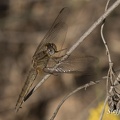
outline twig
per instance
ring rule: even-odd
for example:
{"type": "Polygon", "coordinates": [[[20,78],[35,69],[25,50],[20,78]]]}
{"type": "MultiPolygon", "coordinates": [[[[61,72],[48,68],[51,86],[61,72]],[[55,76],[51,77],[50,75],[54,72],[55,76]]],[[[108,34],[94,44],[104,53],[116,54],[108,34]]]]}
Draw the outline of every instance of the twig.
{"type": "MultiPolygon", "coordinates": [[[[103,108],[100,116],[100,120],[104,119],[103,118],[104,113],[106,105],[108,101],[109,97],[109,92],[110,94],[113,88],[114,83],[114,79],[115,81],[118,80],[118,76],[116,80],[115,78],[115,75],[113,69],[113,61],[112,63],[110,52],[106,41],[103,34],[104,24],[105,26],[105,22],[106,18],[103,22],[103,24],[101,26],[101,37],[106,49],[106,54],[108,58],[109,64],[109,69],[107,75],[107,82],[106,87],[107,93],[106,97],[107,96],[105,100],[103,108]],[[110,81],[110,86],[111,84],[110,89],[111,90],[108,90],[109,86],[108,88],[109,83],[110,81]]],[[[108,0],[105,8],[105,13],[107,11],[109,3],[110,3],[110,0],[108,0]]]]}
{"type": "Polygon", "coordinates": [[[55,110],[55,111],[50,119],[50,120],[54,120],[54,119],[56,116],[59,110],[65,101],[74,94],[82,89],[86,89],[86,88],[96,84],[100,82],[98,81],[94,81],[96,82],[91,81],[90,82],[84,85],[79,87],[73,91],[71,92],[62,99],[61,102],[60,102],[55,110]]]}
{"type": "MultiPolygon", "coordinates": [[[[110,66],[109,69],[110,67],[108,74],[108,80],[109,78],[109,74],[113,65],[111,58],[109,49],[106,41],[103,34],[104,24],[105,26],[105,20],[107,19],[104,19],[103,24],[101,26],[101,37],[105,46],[106,50],[106,55],[108,56],[109,66],[110,66]]],[[[108,0],[105,8],[105,13],[107,11],[109,3],[110,3],[110,0],[108,0]]],[[[107,88],[108,88],[108,87],[107,86],[107,88]]]]}
{"type": "Polygon", "coordinates": [[[108,96],[107,96],[104,102],[103,108],[101,114],[100,115],[100,119],[98,120],[102,120],[104,115],[106,105],[108,100],[108,96]]]}
{"type": "MultiPolygon", "coordinates": [[[[103,31],[106,19],[104,19],[103,24],[101,26],[101,37],[106,49],[106,54],[108,57],[109,64],[109,68],[107,76],[106,87],[107,93],[106,97],[107,96],[104,102],[104,105],[100,116],[100,120],[102,120],[104,115],[105,109],[108,99],[108,86],[109,78],[111,74],[110,73],[112,70],[113,65],[112,62],[109,49],[106,41],[103,34],[103,31]]],[[[111,0],[108,0],[105,7],[105,13],[107,11],[110,1],[111,0]]]]}
{"type": "MultiPolygon", "coordinates": [[[[79,38],[79,39],[67,52],[65,56],[62,57],[59,63],[55,65],[55,68],[57,68],[61,63],[63,61],[68,58],[68,57],[76,48],[77,47],[78,47],[80,43],[84,41],[87,36],[100,24],[112,11],[120,4],[120,0],[118,0],[103,14],[88,30],[79,38]]],[[[31,96],[38,88],[39,87],[48,79],[49,76],[50,78],[50,74],[47,74],[35,87],[30,91],[32,91],[30,95],[31,96]]]]}

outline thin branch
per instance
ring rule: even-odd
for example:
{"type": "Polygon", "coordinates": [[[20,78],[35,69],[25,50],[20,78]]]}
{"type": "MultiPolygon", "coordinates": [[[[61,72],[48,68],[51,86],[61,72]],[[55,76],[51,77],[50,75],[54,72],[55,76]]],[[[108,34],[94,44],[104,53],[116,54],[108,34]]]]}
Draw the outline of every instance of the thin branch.
{"type": "Polygon", "coordinates": [[[70,55],[73,51],[73,49],[74,51],[76,47],[77,48],[80,43],[84,41],[82,40],[86,40],[85,39],[99,24],[112,12],[120,3],[120,0],[118,0],[104,13],[90,28],[80,37],[80,39],[68,50],[67,54],[70,55]]]}
{"type": "MultiPolygon", "coordinates": [[[[104,21],[102,25],[101,26],[101,37],[105,46],[106,50],[106,54],[108,57],[109,63],[113,63],[112,62],[109,49],[106,41],[103,34],[104,24],[105,26],[105,20],[107,19],[104,19],[104,21]]],[[[107,11],[109,2],[111,1],[109,0],[108,0],[105,8],[105,13],[107,11]]]]}
{"type": "MultiPolygon", "coordinates": [[[[110,52],[106,41],[104,37],[103,32],[106,18],[103,22],[103,24],[101,26],[101,37],[103,42],[106,49],[106,54],[108,58],[109,64],[108,76],[107,74],[108,78],[107,78],[108,80],[110,76],[111,77],[110,73],[111,73],[113,67],[113,63],[111,59],[110,52]]],[[[110,0],[108,0],[105,8],[105,11],[107,11],[110,0]]],[[[112,79],[111,82],[112,83],[113,83],[112,79]]],[[[108,85],[107,88],[108,90],[108,85]]]]}
{"type": "MultiPolygon", "coordinates": [[[[106,19],[104,19],[103,24],[101,26],[101,37],[103,42],[106,49],[106,54],[108,57],[109,64],[109,68],[107,76],[106,87],[107,94],[105,95],[107,96],[104,102],[104,107],[103,105],[102,111],[100,115],[100,120],[102,120],[104,115],[105,109],[108,99],[108,90],[109,78],[111,74],[110,73],[112,69],[113,65],[111,58],[109,49],[106,41],[103,34],[104,27],[106,19]]],[[[110,1],[111,0],[108,0],[105,7],[105,13],[107,11],[110,1]]]]}
{"type": "MultiPolygon", "coordinates": [[[[120,0],[118,0],[103,14],[88,30],[79,38],[79,40],[67,51],[66,55],[63,56],[58,64],[56,64],[54,68],[57,68],[61,63],[63,61],[68,58],[69,55],[78,47],[80,43],[84,41],[87,36],[100,24],[112,11],[120,4],[120,0]]],[[[30,91],[31,95],[30,93],[30,97],[38,88],[39,87],[48,79],[49,76],[50,78],[50,74],[47,74],[34,88],[30,91]]]]}
{"type": "Polygon", "coordinates": [[[90,82],[84,85],[77,88],[73,91],[71,92],[62,99],[61,102],[60,102],[55,110],[55,111],[50,119],[50,120],[54,120],[54,119],[56,116],[59,110],[65,101],[69,98],[74,94],[82,89],[87,89],[87,87],[89,87],[98,83],[100,82],[98,81],[94,81],[96,82],[91,81],[90,82]]]}
{"type": "Polygon", "coordinates": [[[98,120],[102,120],[104,115],[106,105],[108,100],[108,96],[107,96],[104,102],[104,103],[101,114],[100,115],[100,119],[98,120]]]}
{"type": "MultiPolygon", "coordinates": [[[[116,77],[115,76],[113,69],[113,64],[110,53],[108,46],[103,34],[104,24],[105,26],[105,22],[106,18],[103,22],[103,24],[101,26],[101,37],[103,42],[106,49],[106,54],[108,58],[109,64],[109,69],[107,75],[107,85],[106,83],[107,96],[105,100],[103,108],[100,116],[100,120],[102,120],[104,113],[105,109],[109,96],[110,91],[112,91],[113,87],[110,88],[110,90],[108,90],[109,86],[108,88],[109,84],[110,81],[110,85],[113,85],[114,84],[114,80],[112,80],[116,77]]],[[[106,12],[108,8],[108,6],[110,2],[110,0],[108,0],[106,4],[105,11],[106,12]]]]}
{"type": "Polygon", "coordinates": [[[60,108],[66,100],[72,96],[74,94],[82,89],[85,89],[86,91],[87,87],[93,86],[91,85],[96,85],[97,84],[103,80],[107,78],[106,77],[105,75],[104,78],[103,76],[101,80],[94,81],[96,82],[91,81],[88,83],[84,85],[77,88],[64,97],[58,105],[53,114],[51,118],[50,119],[50,120],[54,120],[54,119],[56,116],[60,108]]]}

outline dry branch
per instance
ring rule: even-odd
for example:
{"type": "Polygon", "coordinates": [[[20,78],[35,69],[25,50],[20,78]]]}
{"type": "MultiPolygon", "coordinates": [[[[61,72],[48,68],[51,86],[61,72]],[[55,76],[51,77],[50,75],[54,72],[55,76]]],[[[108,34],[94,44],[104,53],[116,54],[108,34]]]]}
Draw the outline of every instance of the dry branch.
{"type": "MultiPolygon", "coordinates": [[[[105,13],[90,27],[78,40],[66,53],[67,54],[63,56],[58,64],[55,65],[55,69],[56,68],[61,64],[61,62],[68,58],[69,55],[78,47],[80,43],[84,41],[87,36],[96,28],[99,24],[103,22],[103,19],[104,21],[106,17],[120,4],[120,0],[117,0],[110,8],[109,6],[109,10],[108,8],[105,13]]],[[[30,95],[31,96],[38,88],[39,87],[50,77],[50,74],[47,74],[35,87],[31,90],[30,95]]]]}

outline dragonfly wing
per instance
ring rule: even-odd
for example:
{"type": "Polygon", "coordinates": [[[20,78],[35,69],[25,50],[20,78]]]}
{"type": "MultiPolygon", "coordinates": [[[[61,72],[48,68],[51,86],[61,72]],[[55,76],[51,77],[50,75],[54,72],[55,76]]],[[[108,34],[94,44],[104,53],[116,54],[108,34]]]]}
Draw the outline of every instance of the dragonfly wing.
{"type": "Polygon", "coordinates": [[[64,29],[66,31],[67,30],[67,26],[65,22],[66,20],[67,15],[69,10],[68,8],[63,8],[59,13],[57,17],[52,25],[50,29],[40,43],[37,48],[34,54],[34,56],[41,51],[43,46],[50,41],[50,43],[53,39],[55,42],[55,40],[59,34],[59,31],[60,33],[61,29],[64,29]]]}
{"type": "Polygon", "coordinates": [[[69,58],[61,63],[58,67],[54,69],[55,68],[51,67],[44,68],[44,71],[48,73],[86,73],[90,70],[91,73],[91,68],[94,68],[95,64],[96,64],[97,60],[96,61],[97,58],[90,56],[84,56],[86,57],[82,57],[76,58],[78,57],[73,57],[69,58]]]}
{"type": "MultiPolygon", "coordinates": [[[[49,64],[51,64],[43,69],[44,71],[44,72],[52,74],[57,73],[75,73],[79,72],[77,73],[82,73],[89,67],[87,66],[91,66],[97,62],[97,58],[91,56],[79,57],[72,57],[74,56],[70,57],[66,60],[61,63],[56,69],[53,68],[56,63],[57,62],[54,62],[56,61],[59,62],[60,58],[60,57],[57,58],[55,57],[55,61],[52,59],[49,60],[51,60],[49,64]]],[[[33,91],[35,87],[24,97],[24,101],[26,101],[33,93],[33,91]]]]}
{"type": "Polygon", "coordinates": [[[36,69],[35,71],[32,67],[29,72],[26,80],[21,92],[17,101],[15,108],[16,112],[20,110],[19,109],[21,106],[24,100],[24,98],[28,93],[33,83],[36,78],[37,74],[36,69]]]}

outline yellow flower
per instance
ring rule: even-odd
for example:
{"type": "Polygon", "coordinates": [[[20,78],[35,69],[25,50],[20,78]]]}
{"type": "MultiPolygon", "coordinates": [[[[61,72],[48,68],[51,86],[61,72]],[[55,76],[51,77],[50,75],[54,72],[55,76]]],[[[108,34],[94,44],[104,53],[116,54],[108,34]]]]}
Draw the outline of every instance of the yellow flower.
{"type": "MultiPolygon", "coordinates": [[[[101,102],[101,104],[100,102],[96,108],[92,108],[90,111],[88,120],[99,120],[100,116],[103,106],[103,102],[101,102]]],[[[109,109],[107,105],[105,111],[103,118],[103,120],[120,120],[120,116],[117,115],[112,113],[110,114],[108,113],[108,109],[109,109]]]]}

